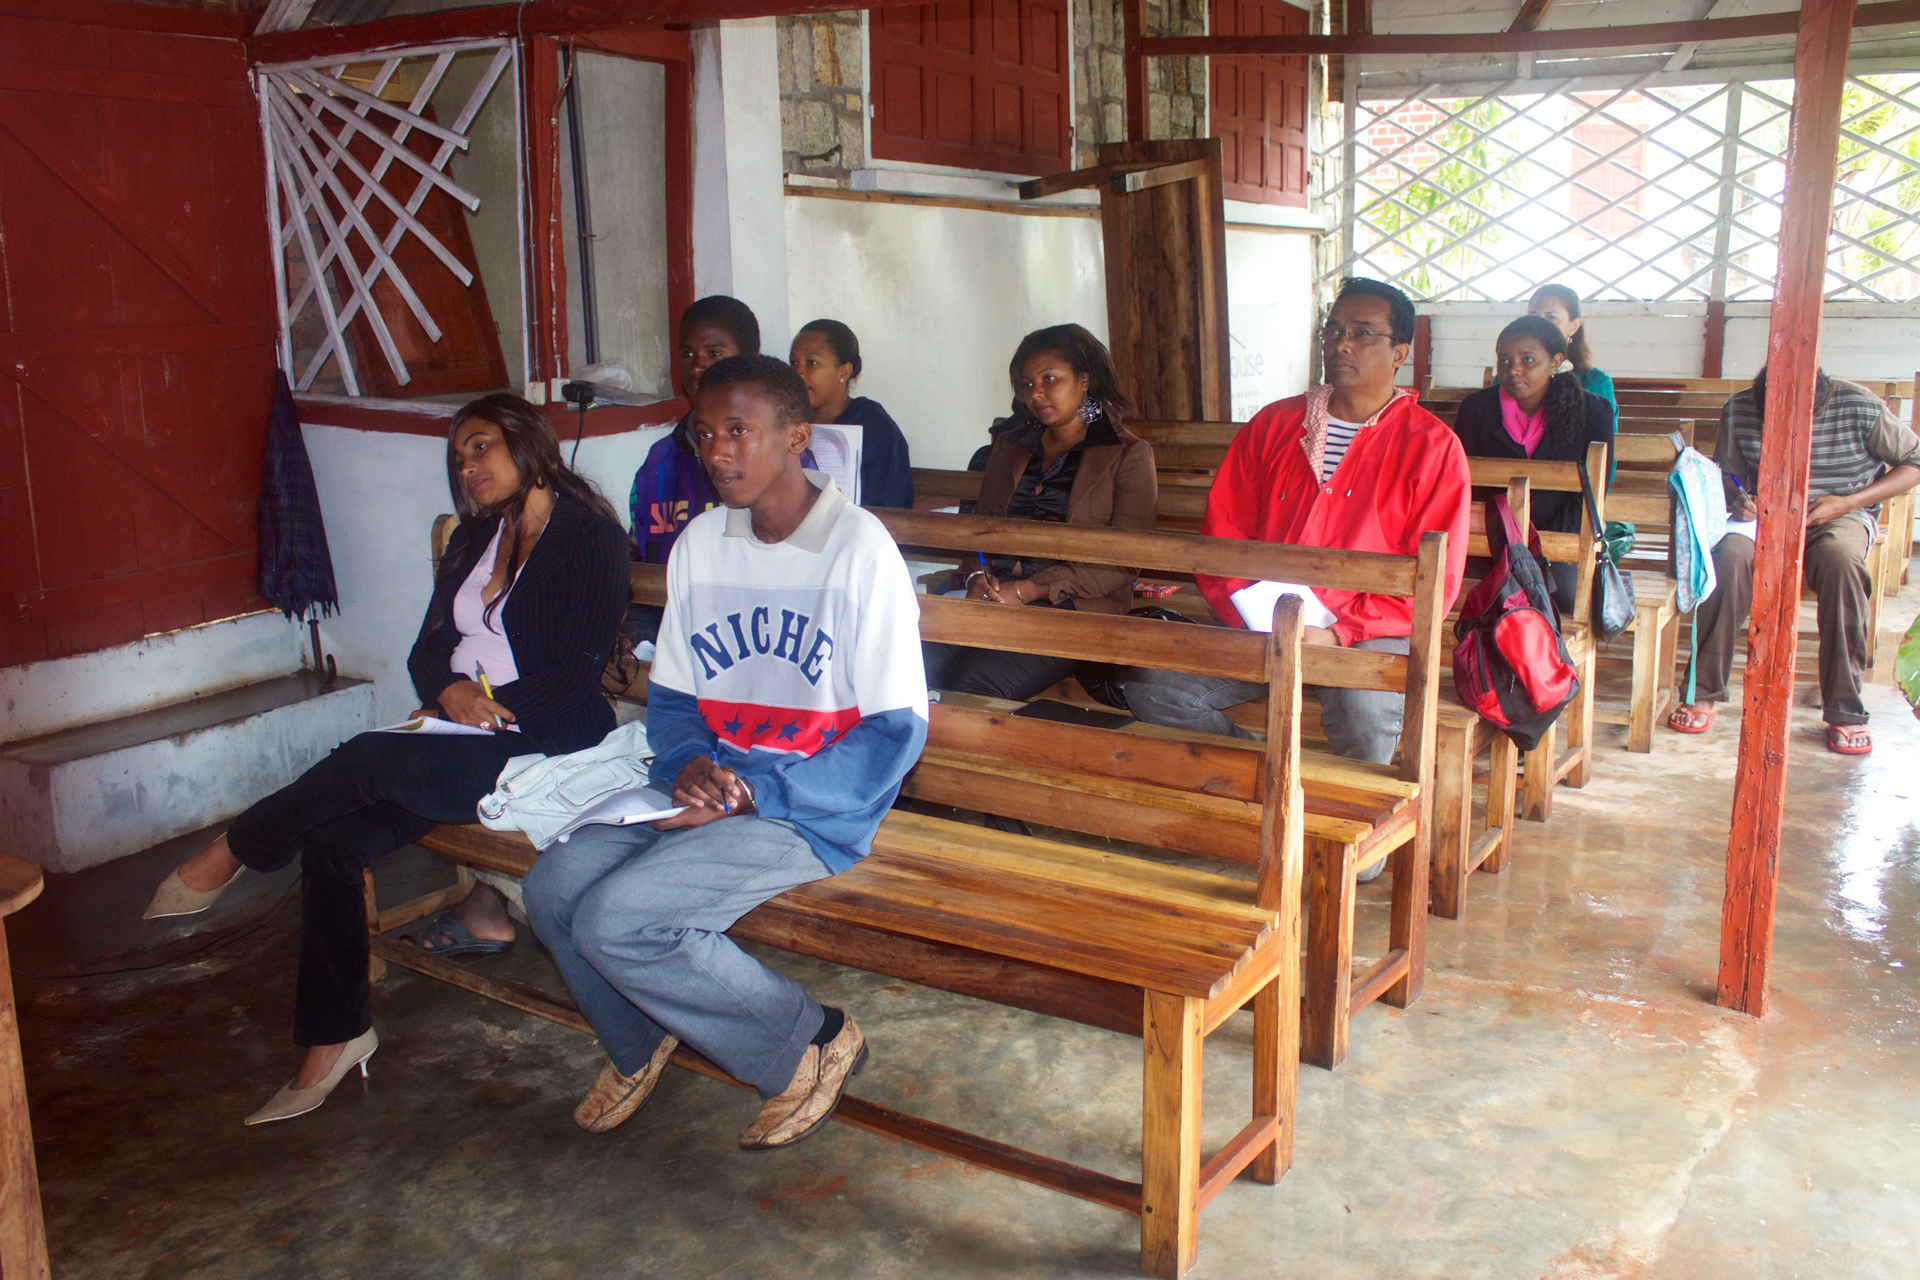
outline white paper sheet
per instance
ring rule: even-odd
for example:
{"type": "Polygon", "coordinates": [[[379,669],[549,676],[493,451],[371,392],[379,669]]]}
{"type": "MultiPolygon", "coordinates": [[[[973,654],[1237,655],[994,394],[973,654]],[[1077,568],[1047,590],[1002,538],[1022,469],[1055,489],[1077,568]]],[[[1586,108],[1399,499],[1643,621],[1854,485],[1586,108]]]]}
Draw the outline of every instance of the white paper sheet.
{"type": "Polygon", "coordinates": [[[490,736],[496,731],[462,724],[445,718],[419,717],[395,725],[382,727],[378,732],[405,732],[429,735],[477,735],[490,736]]]}
{"type": "Polygon", "coordinates": [[[579,814],[578,824],[630,825],[662,820],[684,812],[686,806],[673,806],[669,797],[652,788],[639,788],[618,792],[579,814]]]}
{"type": "Polygon", "coordinates": [[[839,492],[855,505],[861,504],[860,481],[864,428],[858,425],[832,424],[814,424],[811,448],[818,470],[832,477],[839,492]]]}
{"type": "Polygon", "coordinates": [[[1318,598],[1309,586],[1260,580],[1232,594],[1231,599],[1249,629],[1263,633],[1271,631],[1273,609],[1281,597],[1291,595],[1299,597],[1303,601],[1302,625],[1326,628],[1334,625],[1336,617],[1318,598]]]}
{"type": "Polygon", "coordinates": [[[1724,529],[1727,534],[1740,534],[1750,539],[1757,540],[1757,520],[1740,522],[1728,521],[1724,529]]]}

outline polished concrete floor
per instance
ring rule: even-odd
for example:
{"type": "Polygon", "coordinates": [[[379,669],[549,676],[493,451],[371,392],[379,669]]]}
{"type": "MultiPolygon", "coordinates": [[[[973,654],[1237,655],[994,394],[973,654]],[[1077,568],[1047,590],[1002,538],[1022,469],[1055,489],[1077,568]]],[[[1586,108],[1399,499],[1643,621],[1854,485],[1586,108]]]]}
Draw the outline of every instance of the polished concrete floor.
{"type": "MultiPolygon", "coordinates": [[[[1236,1183],[1203,1214],[1196,1277],[1920,1276],[1920,727],[1890,687],[1873,687],[1875,755],[1848,761],[1823,750],[1816,711],[1803,705],[1795,724],[1770,1013],[1758,1022],[1712,1005],[1737,712],[1700,739],[1660,732],[1653,756],[1630,756],[1609,736],[1589,787],[1559,791],[1551,825],[1522,824],[1512,868],[1474,881],[1464,921],[1432,921],[1426,995],[1407,1011],[1373,1008],[1355,1021],[1350,1059],[1335,1073],[1302,1068],[1297,1161],[1279,1187],[1236,1183]]],[[[316,1114],[257,1130],[239,1122],[290,1075],[297,1056],[286,1036],[296,924],[288,876],[255,879],[190,932],[137,919],[149,889],[193,840],[60,881],[10,925],[54,1275],[64,1277],[1134,1276],[1138,1230],[1130,1218],[837,1125],[779,1154],[744,1155],[733,1142],[756,1108],[751,1095],[673,1071],[648,1109],[612,1136],[576,1132],[568,1114],[601,1062],[587,1037],[403,972],[376,991],[380,1052],[316,1114]]],[[[862,1020],[874,1050],[858,1094],[1126,1177],[1136,1171],[1139,1042],[818,963],[773,959],[862,1020]]],[[[1249,1030],[1231,1023],[1207,1047],[1206,1129],[1215,1144],[1241,1123],[1249,1030]]],[[[476,963],[553,984],[552,967],[526,934],[513,954],[476,963]]],[[[388,894],[446,873],[410,851],[379,870],[388,894]]],[[[1384,937],[1384,885],[1367,891],[1365,941],[1384,937]]],[[[1904,628],[1919,587],[1888,616],[1904,628]]]]}

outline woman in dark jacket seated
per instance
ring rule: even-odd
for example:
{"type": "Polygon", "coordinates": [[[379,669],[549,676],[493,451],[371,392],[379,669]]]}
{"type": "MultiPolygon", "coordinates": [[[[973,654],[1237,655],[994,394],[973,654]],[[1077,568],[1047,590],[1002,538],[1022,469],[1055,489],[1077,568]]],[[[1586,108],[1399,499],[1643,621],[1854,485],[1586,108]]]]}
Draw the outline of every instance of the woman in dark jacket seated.
{"type": "Polygon", "coordinates": [[[369,732],[345,742],[289,786],[249,807],[220,839],[175,870],[155,894],[147,919],[205,911],[245,867],[271,873],[299,856],[302,863],[302,935],[295,994],[294,1040],[309,1049],[298,1074],[246,1123],[292,1118],[319,1107],[336,1084],[378,1047],[369,1009],[363,868],[444,823],[468,823],[510,756],[564,753],[594,746],[615,724],[599,682],[629,593],[627,537],[607,500],[562,462],[554,435],[539,409],[503,392],[470,403],[454,417],[448,440],[447,475],[460,522],[441,562],[431,602],[407,666],[427,712],[473,732],[369,732]]]}
{"type": "MultiPolygon", "coordinates": [[[[1014,396],[1013,416],[998,429],[985,469],[976,515],[1150,531],[1155,524],[1157,481],[1151,445],[1122,428],[1119,418],[1133,408],[1121,391],[1108,349],[1080,325],[1059,325],[1036,331],[1024,337],[1008,368],[1014,396]]],[[[970,600],[1013,606],[1045,606],[1124,616],[1131,606],[1134,572],[1131,568],[996,556],[964,568],[956,577],[970,600]]],[[[925,646],[930,687],[1023,701],[1072,673],[1077,660],[931,644],[925,646]]]]}
{"type": "MultiPolygon", "coordinates": [[[[1608,400],[1584,390],[1576,373],[1556,373],[1566,357],[1568,341],[1556,326],[1540,316],[1526,316],[1507,325],[1497,340],[1497,385],[1469,395],[1461,403],[1453,425],[1469,457],[1526,458],[1547,461],[1584,461],[1589,443],[1600,442],[1609,446],[1608,477],[1593,477],[1597,484],[1611,481],[1615,416],[1608,400]]],[[[1529,501],[1533,525],[1540,530],[1579,532],[1585,500],[1576,492],[1535,492],[1529,501]]],[[[1564,615],[1573,611],[1577,584],[1577,565],[1552,564],[1549,581],[1555,603],[1564,615]]],[[[1500,490],[1476,487],[1474,498],[1482,501],[1500,490]]],[[[1469,564],[1469,573],[1487,573],[1489,564],[1469,564]]]]}

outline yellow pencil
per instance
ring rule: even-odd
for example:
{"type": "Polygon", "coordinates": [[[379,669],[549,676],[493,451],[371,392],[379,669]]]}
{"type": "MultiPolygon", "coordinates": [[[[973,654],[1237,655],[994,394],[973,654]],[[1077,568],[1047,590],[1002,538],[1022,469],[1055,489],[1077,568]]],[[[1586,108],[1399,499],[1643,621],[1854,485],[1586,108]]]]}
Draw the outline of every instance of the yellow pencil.
{"type": "Polygon", "coordinates": [[[482,688],[484,696],[490,700],[493,698],[493,692],[490,686],[490,683],[484,669],[476,664],[476,668],[482,688]]]}

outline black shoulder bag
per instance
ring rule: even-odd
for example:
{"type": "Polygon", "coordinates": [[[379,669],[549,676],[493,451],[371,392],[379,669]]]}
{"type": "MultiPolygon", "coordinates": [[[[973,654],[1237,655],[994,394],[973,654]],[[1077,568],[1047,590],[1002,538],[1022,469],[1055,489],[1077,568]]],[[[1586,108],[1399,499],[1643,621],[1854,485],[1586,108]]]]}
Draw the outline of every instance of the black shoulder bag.
{"type": "Polygon", "coordinates": [[[1602,641],[1610,642],[1633,623],[1636,611],[1630,575],[1619,568],[1610,554],[1585,462],[1578,461],[1583,495],[1596,543],[1591,603],[1591,623],[1602,641]]]}

